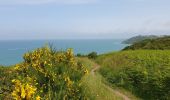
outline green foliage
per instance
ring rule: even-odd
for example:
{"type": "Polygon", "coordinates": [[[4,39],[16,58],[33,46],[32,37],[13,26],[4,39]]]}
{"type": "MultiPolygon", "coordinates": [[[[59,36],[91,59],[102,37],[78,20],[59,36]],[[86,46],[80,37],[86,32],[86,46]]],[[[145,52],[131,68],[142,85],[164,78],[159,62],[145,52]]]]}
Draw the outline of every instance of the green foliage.
{"type": "Polygon", "coordinates": [[[80,57],[84,57],[86,56],[80,53],[79,53],[75,56],[80,57]]]}
{"type": "Polygon", "coordinates": [[[152,50],[140,50],[136,51],[124,51],[105,55],[101,55],[101,56],[97,58],[97,62],[103,66],[100,70],[100,73],[111,83],[117,86],[122,87],[130,91],[140,97],[146,100],[169,100],[170,98],[170,51],[152,50]]]}
{"type": "Polygon", "coordinates": [[[11,80],[17,76],[15,69],[14,71],[13,68],[9,67],[11,68],[4,67],[0,67],[0,100],[2,100],[9,99],[7,100],[11,99],[10,94],[9,94],[12,90],[12,84],[11,80]]]}
{"type": "Polygon", "coordinates": [[[145,36],[140,35],[138,36],[136,36],[126,40],[121,43],[130,44],[132,44],[143,41],[143,40],[150,39],[154,39],[158,38],[158,36],[152,35],[145,35],[147,36],[143,35],[145,36]]]}
{"type": "Polygon", "coordinates": [[[88,58],[93,59],[97,58],[97,52],[92,52],[88,54],[88,58]]]}
{"type": "Polygon", "coordinates": [[[169,50],[170,48],[170,36],[166,36],[164,37],[153,39],[148,39],[138,42],[135,43],[130,46],[125,47],[123,50],[133,50],[144,49],[159,50],[169,50]]]}

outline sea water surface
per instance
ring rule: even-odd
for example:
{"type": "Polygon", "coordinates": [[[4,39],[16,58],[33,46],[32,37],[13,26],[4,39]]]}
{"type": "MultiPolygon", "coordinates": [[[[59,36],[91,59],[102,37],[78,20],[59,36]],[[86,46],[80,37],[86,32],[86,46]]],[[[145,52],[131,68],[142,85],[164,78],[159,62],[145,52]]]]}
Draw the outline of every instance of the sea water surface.
{"type": "Polygon", "coordinates": [[[46,44],[51,44],[58,50],[64,50],[68,48],[73,48],[75,54],[79,53],[83,54],[87,54],[93,51],[95,51],[99,54],[115,51],[116,51],[120,50],[126,46],[127,46],[126,44],[122,44],[120,43],[124,40],[120,39],[121,40],[108,39],[86,39],[84,40],[1,40],[0,43],[0,65],[4,65],[6,66],[13,65],[15,64],[23,61],[23,57],[22,59],[23,54],[27,52],[43,46],[46,44]]]}

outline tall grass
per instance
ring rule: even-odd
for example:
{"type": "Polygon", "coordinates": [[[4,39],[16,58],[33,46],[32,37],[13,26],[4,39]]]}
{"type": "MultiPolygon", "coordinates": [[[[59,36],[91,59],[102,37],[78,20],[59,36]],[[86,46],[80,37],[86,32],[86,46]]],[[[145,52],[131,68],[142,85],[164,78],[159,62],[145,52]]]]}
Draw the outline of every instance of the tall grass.
{"type": "MultiPolygon", "coordinates": [[[[91,72],[89,72],[89,74],[83,77],[81,81],[84,91],[86,96],[89,97],[90,100],[123,100],[122,97],[117,96],[113,91],[112,92],[110,88],[109,90],[105,84],[104,85],[105,81],[101,75],[96,71],[95,73],[91,72]]],[[[79,58],[79,59],[84,65],[89,66],[89,68],[88,66],[89,70],[91,70],[95,68],[96,64],[97,63],[95,63],[91,60],[90,60],[87,58],[79,58]]]]}
{"type": "Polygon", "coordinates": [[[111,83],[117,86],[122,87],[130,91],[134,94],[146,100],[154,100],[158,99],[163,100],[169,100],[170,98],[170,86],[169,88],[170,82],[170,51],[166,50],[138,50],[136,51],[125,51],[117,52],[105,55],[100,55],[102,56],[98,57],[97,62],[103,67],[100,69],[100,73],[111,83]]]}

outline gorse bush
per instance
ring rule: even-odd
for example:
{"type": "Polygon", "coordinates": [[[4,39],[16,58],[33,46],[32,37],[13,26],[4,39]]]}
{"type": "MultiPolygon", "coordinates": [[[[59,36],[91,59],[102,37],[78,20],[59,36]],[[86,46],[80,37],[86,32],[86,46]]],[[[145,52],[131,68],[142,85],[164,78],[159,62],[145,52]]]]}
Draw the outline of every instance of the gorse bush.
{"type": "MultiPolygon", "coordinates": [[[[34,100],[34,99],[38,100],[42,99],[43,100],[55,100],[53,99],[62,100],[71,100],[86,99],[82,90],[81,82],[80,81],[83,76],[88,73],[88,71],[84,65],[79,62],[79,64],[76,60],[73,53],[72,49],[68,49],[67,51],[56,51],[47,47],[43,47],[27,53],[23,56],[24,60],[24,62],[15,66],[13,70],[14,70],[16,74],[16,78],[11,79],[10,81],[12,88],[9,92],[11,94],[7,96],[10,97],[16,100],[34,100]]],[[[5,95],[4,97],[0,97],[4,99],[5,99],[5,95]]]]}
{"type": "Polygon", "coordinates": [[[163,51],[159,50],[153,51],[155,50],[142,50],[138,51],[127,51],[104,55],[98,58],[98,63],[102,65],[103,66],[100,70],[100,72],[108,81],[114,85],[125,88],[145,100],[169,100],[170,98],[170,51],[163,51]]]}

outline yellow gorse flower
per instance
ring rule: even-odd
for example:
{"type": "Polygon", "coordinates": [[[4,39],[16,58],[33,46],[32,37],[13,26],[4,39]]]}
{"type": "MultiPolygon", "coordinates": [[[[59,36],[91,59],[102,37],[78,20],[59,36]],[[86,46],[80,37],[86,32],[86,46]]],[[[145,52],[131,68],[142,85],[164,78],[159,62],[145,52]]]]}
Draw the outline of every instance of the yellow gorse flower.
{"type": "Polygon", "coordinates": [[[69,77],[67,77],[64,79],[68,87],[70,87],[73,83],[69,77]]]}
{"type": "Polygon", "coordinates": [[[20,67],[17,63],[14,68],[16,70],[18,70],[20,67]]]}
{"type": "Polygon", "coordinates": [[[85,69],[84,73],[87,74],[89,73],[87,69],[85,69]]]}
{"type": "Polygon", "coordinates": [[[34,87],[31,85],[27,83],[26,84],[22,84],[19,80],[14,79],[14,80],[11,81],[14,83],[14,89],[12,93],[13,98],[16,100],[23,100],[21,99],[29,100],[33,98],[31,97],[35,94],[36,90],[36,87],[34,87]]]}
{"type": "Polygon", "coordinates": [[[38,96],[37,95],[36,100],[40,100],[41,98],[42,97],[38,96]]]}

